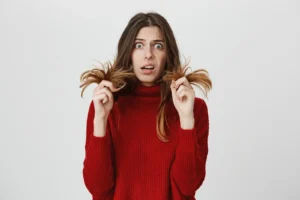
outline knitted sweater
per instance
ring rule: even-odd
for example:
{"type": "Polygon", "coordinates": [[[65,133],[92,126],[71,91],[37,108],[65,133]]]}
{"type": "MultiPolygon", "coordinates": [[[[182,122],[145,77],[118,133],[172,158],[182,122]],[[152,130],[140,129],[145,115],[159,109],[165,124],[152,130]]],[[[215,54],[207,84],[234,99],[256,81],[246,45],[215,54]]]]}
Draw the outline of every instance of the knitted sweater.
{"type": "Polygon", "coordinates": [[[168,126],[165,124],[165,130],[168,136],[169,142],[163,142],[157,137],[156,126],[156,117],[160,100],[160,85],[148,87],[139,85],[132,94],[124,96],[119,96],[112,109],[109,115],[106,128],[106,135],[103,137],[97,137],[93,135],[94,106],[92,101],[90,105],[87,118],[85,152],[85,158],[83,164],[83,178],[86,187],[91,194],[93,200],[195,200],[195,192],[202,184],[205,178],[208,147],[209,119],[207,105],[203,99],[195,97],[194,110],[195,124],[193,129],[182,129],[180,125],[179,117],[178,113],[173,104],[172,100],[166,105],[167,119],[168,126]]]}

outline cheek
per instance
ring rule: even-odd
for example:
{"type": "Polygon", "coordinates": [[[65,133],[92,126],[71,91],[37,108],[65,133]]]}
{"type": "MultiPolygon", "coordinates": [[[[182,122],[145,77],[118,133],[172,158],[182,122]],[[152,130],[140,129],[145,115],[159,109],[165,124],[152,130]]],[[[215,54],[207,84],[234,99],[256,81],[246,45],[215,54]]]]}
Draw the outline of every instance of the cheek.
{"type": "Polygon", "coordinates": [[[131,55],[131,59],[133,64],[137,64],[141,62],[140,59],[141,61],[141,56],[139,52],[135,51],[137,52],[133,52],[131,55]]]}
{"type": "Polygon", "coordinates": [[[161,61],[166,60],[166,55],[167,55],[165,51],[161,52],[159,52],[158,56],[161,61]]]}
{"type": "Polygon", "coordinates": [[[131,56],[131,60],[134,73],[135,71],[136,73],[139,68],[141,64],[140,57],[138,54],[138,52],[134,52],[131,56]]]}
{"type": "Polygon", "coordinates": [[[163,54],[159,56],[159,61],[162,66],[164,66],[166,62],[166,56],[167,55],[163,54]]]}

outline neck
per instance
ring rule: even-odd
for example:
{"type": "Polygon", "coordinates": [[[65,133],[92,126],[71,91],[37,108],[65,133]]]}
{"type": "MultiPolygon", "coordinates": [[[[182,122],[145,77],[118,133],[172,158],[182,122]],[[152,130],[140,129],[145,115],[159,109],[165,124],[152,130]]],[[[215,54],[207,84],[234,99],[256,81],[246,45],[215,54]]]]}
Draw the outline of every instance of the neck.
{"type": "Polygon", "coordinates": [[[160,91],[160,84],[156,84],[149,86],[144,85],[140,83],[138,83],[135,88],[134,92],[132,93],[136,96],[142,96],[155,97],[159,97],[161,96],[160,91]]]}

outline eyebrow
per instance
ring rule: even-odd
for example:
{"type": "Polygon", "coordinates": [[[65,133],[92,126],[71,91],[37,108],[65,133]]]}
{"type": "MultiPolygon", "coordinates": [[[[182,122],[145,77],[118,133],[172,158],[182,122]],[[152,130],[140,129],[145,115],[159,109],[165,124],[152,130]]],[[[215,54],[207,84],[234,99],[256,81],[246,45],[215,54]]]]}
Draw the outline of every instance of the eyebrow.
{"type": "MultiPolygon", "coordinates": [[[[156,42],[165,42],[163,40],[159,39],[155,40],[152,41],[156,42]]],[[[137,38],[134,40],[138,40],[145,41],[145,39],[137,38]]]]}

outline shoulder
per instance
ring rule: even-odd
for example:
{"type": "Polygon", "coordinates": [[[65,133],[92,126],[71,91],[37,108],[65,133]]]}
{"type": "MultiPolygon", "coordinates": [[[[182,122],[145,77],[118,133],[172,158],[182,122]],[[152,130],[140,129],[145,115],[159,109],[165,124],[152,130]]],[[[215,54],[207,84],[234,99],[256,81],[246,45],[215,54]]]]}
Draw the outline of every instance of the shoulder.
{"type": "Polygon", "coordinates": [[[195,97],[194,108],[194,110],[195,116],[199,117],[204,115],[208,115],[208,107],[204,99],[197,97],[195,97]]]}
{"type": "Polygon", "coordinates": [[[195,108],[199,109],[202,108],[202,109],[205,108],[207,109],[207,105],[204,99],[203,99],[199,97],[195,97],[195,108]]]}
{"type": "Polygon", "coordinates": [[[90,117],[94,117],[94,111],[95,113],[94,106],[94,102],[92,101],[90,101],[88,111],[88,116],[90,117]]]}

